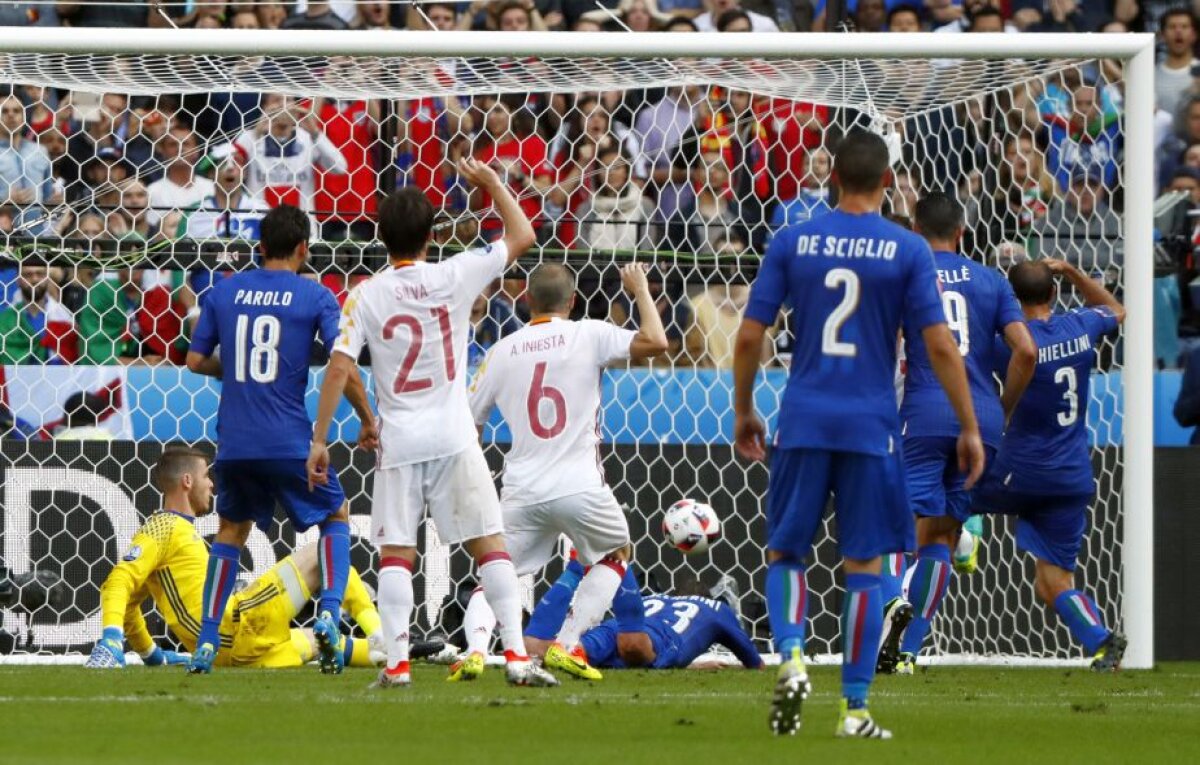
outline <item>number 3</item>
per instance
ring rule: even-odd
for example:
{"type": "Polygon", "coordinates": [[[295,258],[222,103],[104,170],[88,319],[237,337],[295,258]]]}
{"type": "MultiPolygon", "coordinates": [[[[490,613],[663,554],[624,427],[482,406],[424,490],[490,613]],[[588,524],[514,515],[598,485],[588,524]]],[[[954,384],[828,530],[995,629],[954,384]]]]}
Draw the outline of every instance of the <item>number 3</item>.
{"type": "Polygon", "coordinates": [[[1062,398],[1068,402],[1068,412],[1058,412],[1057,419],[1060,426],[1067,427],[1075,423],[1078,417],[1079,404],[1077,390],[1077,379],[1076,370],[1072,367],[1061,367],[1055,373],[1054,379],[1056,384],[1067,384],[1062,398]]]}
{"type": "Polygon", "coordinates": [[[826,275],[824,283],[827,288],[832,289],[846,288],[840,304],[832,311],[824,325],[822,337],[822,353],[829,356],[848,357],[856,357],[857,349],[855,344],[839,340],[838,335],[841,328],[858,306],[860,289],[860,282],[857,274],[851,269],[837,268],[829,271],[826,275]]]}

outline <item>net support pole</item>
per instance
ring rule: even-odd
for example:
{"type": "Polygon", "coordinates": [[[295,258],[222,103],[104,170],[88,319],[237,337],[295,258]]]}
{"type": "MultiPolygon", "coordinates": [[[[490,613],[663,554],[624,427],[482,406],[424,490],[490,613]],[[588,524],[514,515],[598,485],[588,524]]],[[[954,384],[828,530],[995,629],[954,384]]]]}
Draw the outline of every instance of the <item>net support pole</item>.
{"type": "Polygon", "coordinates": [[[1153,435],[1154,410],[1153,243],[1154,157],[1154,45],[1149,43],[1127,60],[1125,96],[1126,133],[1124,165],[1125,195],[1125,286],[1124,399],[1123,428],[1126,462],[1123,477],[1123,623],[1130,644],[1123,664],[1130,668],[1150,669],[1154,662],[1154,518],[1153,485],[1154,478],[1153,435]]]}

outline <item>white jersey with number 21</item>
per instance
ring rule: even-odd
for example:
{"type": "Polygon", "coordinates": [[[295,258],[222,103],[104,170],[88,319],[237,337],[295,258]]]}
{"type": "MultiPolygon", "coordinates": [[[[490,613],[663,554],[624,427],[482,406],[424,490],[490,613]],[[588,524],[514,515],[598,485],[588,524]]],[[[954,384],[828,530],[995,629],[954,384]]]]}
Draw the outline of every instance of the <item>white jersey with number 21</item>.
{"type": "Polygon", "coordinates": [[[634,332],[597,320],[572,321],[557,318],[536,321],[494,344],[472,382],[470,400],[476,424],[485,424],[494,405],[498,407],[512,433],[512,446],[506,456],[502,500],[506,506],[526,506],[605,486],[597,451],[599,440],[600,378],[603,368],[612,362],[629,358],[634,332]]]}
{"type": "Polygon", "coordinates": [[[500,241],[481,249],[471,250],[435,264],[417,261],[390,267],[358,286],[345,301],[335,351],[357,358],[364,344],[369,348],[378,409],[382,423],[380,468],[386,469],[456,455],[477,440],[466,394],[468,332],[471,306],[485,287],[503,274],[507,264],[507,247],[500,241]]]}

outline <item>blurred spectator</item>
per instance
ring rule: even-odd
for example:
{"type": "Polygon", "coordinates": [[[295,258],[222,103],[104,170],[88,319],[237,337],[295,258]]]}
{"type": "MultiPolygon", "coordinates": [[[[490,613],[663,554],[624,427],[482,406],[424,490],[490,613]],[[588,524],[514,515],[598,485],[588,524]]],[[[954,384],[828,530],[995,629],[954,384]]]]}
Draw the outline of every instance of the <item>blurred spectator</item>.
{"type": "Polygon", "coordinates": [[[661,31],[666,23],[671,20],[671,15],[661,11],[657,0],[620,0],[615,10],[606,10],[596,9],[583,14],[580,19],[593,21],[605,28],[620,31],[648,32],[661,31]]]}
{"type": "Polygon", "coordinates": [[[38,143],[28,137],[24,105],[16,95],[9,95],[0,100],[0,204],[13,205],[20,211],[14,221],[15,225],[28,229],[30,234],[37,234],[45,229],[41,204],[55,204],[55,185],[51,172],[51,161],[45,149],[38,143]]]}
{"type": "Polygon", "coordinates": [[[118,185],[118,191],[116,208],[110,211],[106,219],[106,230],[112,237],[120,240],[131,239],[138,241],[149,241],[159,234],[158,220],[153,215],[149,202],[149,194],[146,185],[136,178],[129,178],[118,185]]]}
{"type": "Polygon", "coordinates": [[[351,28],[368,30],[377,29],[393,29],[390,18],[390,8],[388,2],[365,0],[357,4],[357,13],[351,24],[351,28]]]}
{"type": "Polygon", "coordinates": [[[144,363],[152,364],[164,361],[174,364],[182,363],[186,354],[186,340],[183,336],[183,318],[186,312],[174,300],[169,289],[163,285],[143,289],[144,271],[124,269],[114,273],[101,274],[89,289],[86,304],[75,317],[80,346],[80,362],[88,364],[144,363]]]}
{"type": "Polygon", "coordinates": [[[596,158],[601,175],[595,190],[578,210],[579,228],[579,246],[599,251],[629,250],[654,247],[650,239],[647,222],[653,207],[643,195],[641,187],[632,181],[630,163],[618,146],[611,144],[599,151],[596,158]]]}
{"type": "Polygon", "coordinates": [[[255,241],[259,238],[259,224],[268,207],[262,199],[247,192],[243,184],[243,169],[237,162],[231,158],[224,161],[217,169],[212,193],[201,199],[197,205],[184,212],[178,228],[174,233],[174,237],[240,239],[255,241]]]}
{"type": "Polygon", "coordinates": [[[229,25],[230,29],[245,30],[254,30],[261,29],[262,25],[252,6],[248,7],[244,6],[237,10],[230,16],[229,25]]]}
{"type": "Polygon", "coordinates": [[[26,265],[21,267],[18,282],[19,293],[16,302],[0,311],[0,364],[62,364],[74,361],[77,353],[72,314],[54,297],[57,287],[50,278],[46,266],[26,265]]]}
{"type": "Polygon", "coordinates": [[[1186,428],[1194,428],[1190,440],[1191,445],[1200,445],[1200,418],[1200,346],[1196,346],[1187,355],[1179,395],[1175,403],[1173,411],[1174,417],[1180,426],[1186,428]]]}
{"type": "Polygon", "coordinates": [[[1024,240],[1037,222],[1046,216],[1048,207],[1056,192],[1055,181],[1045,169],[1041,154],[1037,149],[1033,138],[1027,134],[1008,136],[1003,145],[1003,156],[998,165],[994,189],[981,199],[979,214],[975,222],[975,246],[987,248],[1008,240],[1024,240]]]}
{"type": "MultiPolygon", "coordinates": [[[[967,17],[967,23],[964,31],[971,33],[1000,33],[1013,30],[1006,26],[1003,15],[999,9],[991,5],[983,5],[976,10],[972,10],[967,17]]],[[[1074,0],[1050,0],[1051,3],[1072,3],[1074,0]]]]}
{"type": "MultiPolygon", "coordinates": [[[[722,14],[732,10],[743,10],[737,0],[703,0],[708,12],[695,16],[694,21],[699,31],[717,31],[716,23],[722,14]]],[[[771,18],[762,14],[749,11],[746,11],[751,23],[751,32],[778,32],[779,28],[776,22],[771,18]]]]}
{"type": "Polygon", "coordinates": [[[373,218],[377,209],[379,178],[375,160],[377,127],[380,123],[380,109],[378,100],[349,100],[332,99],[323,101],[317,113],[323,133],[342,155],[345,162],[345,172],[331,172],[317,168],[314,207],[321,226],[321,238],[333,241],[344,239],[371,240],[375,232],[373,218]]]}
{"type": "Polygon", "coordinates": [[[13,27],[39,26],[54,27],[61,25],[55,4],[49,4],[41,2],[12,2],[0,5],[0,26],[13,27]]]}
{"type": "MultiPolygon", "coordinates": [[[[472,154],[476,160],[492,165],[507,183],[527,216],[534,222],[535,228],[541,228],[545,221],[542,215],[542,194],[553,184],[554,171],[548,160],[546,141],[532,129],[532,123],[523,114],[521,119],[516,119],[511,106],[505,100],[484,100],[484,125],[476,139],[472,154]]],[[[476,189],[472,196],[471,209],[483,212],[490,211],[492,200],[486,192],[476,189]]],[[[481,228],[485,238],[491,239],[500,229],[500,220],[494,215],[486,215],[481,228]]]]}
{"type": "Polygon", "coordinates": [[[139,2],[87,3],[76,3],[59,1],[54,4],[58,16],[70,26],[83,27],[127,27],[166,26],[165,22],[144,3],[139,2]]]}
{"type": "Polygon", "coordinates": [[[754,97],[754,109],[758,127],[767,151],[767,170],[769,181],[766,191],[766,199],[790,200],[800,195],[804,179],[808,172],[807,163],[810,153],[822,145],[830,112],[828,107],[812,103],[778,98],[754,97]]]}
{"type": "Polygon", "coordinates": [[[1171,134],[1164,138],[1158,152],[1158,175],[1160,182],[1170,178],[1180,163],[1186,163],[1186,155],[1192,145],[1200,144],[1200,96],[1190,96],[1185,99],[1174,119],[1174,128],[1171,134]]]}
{"type": "Polygon", "coordinates": [[[280,29],[288,16],[287,10],[284,4],[280,2],[264,2],[255,5],[255,11],[262,29],[280,29]]]}
{"type": "Polygon", "coordinates": [[[618,7],[619,0],[561,0],[561,11],[566,28],[574,29],[577,23],[587,14],[597,10],[599,5],[612,10],[618,7]]]}
{"type": "Polygon", "coordinates": [[[716,31],[721,32],[736,32],[745,33],[753,31],[751,19],[747,13],[740,9],[732,9],[721,14],[716,21],[716,31]]]}
{"type": "MultiPolygon", "coordinates": [[[[690,366],[693,362],[684,352],[684,339],[692,325],[692,315],[688,301],[681,286],[675,286],[670,290],[665,289],[663,282],[652,277],[649,282],[650,291],[667,335],[669,347],[665,357],[675,366],[690,366]]],[[[620,327],[631,328],[640,326],[640,312],[636,304],[631,301],[618,282],[615,286],[616,294],[610,297],[608,313],[611,321],[620,327]]]]}
{"type": "Polygon", "coordinates": [[[98,424],[105,412],[111,408],[111,402],[103,396],[78,390],[67,398],[63,407],[64,414],[63,427],[54,434],[54,439],[62,441],[84,441],[111,440],[115,437],[112,432],[98,424]]]}
{"type": "Polygon", "coordinates": [[[1053,111],[1046,115],[1049,138],[1047,161],[1048,169],[1056,178],[1063,189],[1067,188],[1078,169],[1096,173],[1108,188],[1115,187],[1118,169],[1117,160],[1122,148],[1122,135],[1118,111],[1102,108],[1099,91],[1094,84],[1080,83],[1073,88],[1071,99],[1071,109],[1066,115],[1053,111]]]}
{"type": "Polygon", "coordinates": [[[1185,166],[1176,170],[1165,191],[1174,192],[1188,192],[1192,205],[1200,205],[1200,169],[1185,166]]]}
{"type": "Polygon", "coordinates": [[[659,11],[669,17],[666,26],[670,27],[670,20],[680,18],[691,19],[705,12],[703,0],[656,0],[659,11]]]}
{"type": "Polygon", "coordinates": [[[681,16],[674,16],[665,26],[663,31],[668,32],[695,32],[699,31],[692,19],[681,16]]]}
{"type": "Polygon", "coordinates": [[[667,182],[673,154],[684,134],[693,124],[694,101],[699,95],[697,88],[669,87],[661,100],[643,107],[636,116],[634,129],[640,146],[640,152],[634,163],[635,176],[642,179],[652,177],[656,185],[661,186],[667,182]]]}
{"type": "Polygon", "coordinates": [[[315,166],[319,164],[329,172],[346,173],[348,168],[345,157],[324,134],[311,103],[288,96],[269,94],[262,98],[263,115],[253,130],[244,131],[233,143],[233,152],[246,168],[245,183],[250,192],[261,196],[271,208],[284,203],[293,205],[308,212],[312,212],[315,189],[315,166]]]}
{"type": "Polygon", "coordinates": [[[909,168],[898,167],[893,170],[893,182],[891,188],[887,192],[887,207],[891,216],[905,219],[911,221],[913,217],[916,205],[920,197],[922,185],[920,175],[915,167],[909,168]]]}
{"type": "Polygon", "coordinates": [[[471,310],[468,353],[468,366],[473,369],[481,363],[488,349],[500,339],[522,328],[523,324],[516,316],[509,301],[496,292],[494,288],[490,288],[476,297],[471,310]]]}
{"type": "Polygon", "coordinates": [[[334,10],[332,2],[308,2],[301,0],[297,4],[295,13],[285,19],[279,28],[287,30],[320,30],[337,31],[349,29],[349,22],[354,16],[354,2],[342,3],[337,3],[343,9],[340,14],[334,10]]]}
{"type": "Polygon", "coordinates": [[[1105,271],[1120,264],[1120,219],[1108,205],[1106,187],[1097,170],[1080,167],[1073,174],[1068,193],[1050,206],[1045,218],[1035,223],[1034,232],[1040,239],[1040,251],[1043,256],[1067,259],[1086,272],[1105,271]]]}
{"type": "Polygon", "coordinates": [[[887,14],[887,32],[906,33],[923,31],[923,26],[919,9],[915,6],[906,3],[892,6],[887,14]]]}
{"type": "MultiPolygon", "coordinates": [[[[417,99],[398,102],[395,107],[400,118],[399,122],[403,135],[398,137],[397,163],[400,171],[401,185],[414,185],[425,191],[436,210],[453,206],[450,201],[457,174],[455,163],[447,161],[451,153],[458,152],[461,157],[462,144],[473,131],[473,118],[458,96],[427,96],[417,99]]],[[[448,6],[430,6],[427,12],[437,24],[436,12],[448,10],[448,6]]]]}
{"type": "Polygon", "coordinates": [[[729,170],[721,153],[713,151],[702,154],[700,163],[693,169],[693,184],[697,188],[695,198],[690,207],[684,210],[683,214],[688,223],[688,242],[692,251],[698,254],[710,255],[716,252],[720,242],[730,240],[733,229],[741,225],[736,208],[732,203],[729,185],[729,170]]]}
{"type": "Polygon", "coordinates": [[[830,182],[832,171],[832,158],[829,152],[823,148],[818,148],[809,155],[808,172],[805,176],[797,197],[779,201],[771,215],[770,224],[772,233],[785,225],[793,225],[807,221],[830,210],[830,182]]]}
{"type": "Polygon", "coordinates": [[[1159,36],[1164,46],[1166,54],[1156,68],[1155,79],[1155,95],[1158,108],[1172,114],[1176,113],[1185,96],[1195,92],[1197,69],[1200,63],[1193,54],[1197,41],[1196,19],[1188,8],[1175,8],[1165,13],[1160,22],[1159,36]]]}
{"type": "MultiPolygon", "coordinates": [[[[749,297],[750,285],[741,284],[713,283],[689,299],[694,321],[686,336],[687,354],[696,366],[723,369],[732,369],[734,345],[743,312],[749,297]]],[[[764,343],[763,356],[764,362],[773,347],[773,338],[767,338],[764,343]]]]}
{"type": "Polygon", "coordinates": [[[448,2],[435,2],[426,4],[412,4],[408,10],[406,24],[409,30],[422,30],[429,29],[431,22],[433,30],[440,31],[452,31],[458,27],[459,16],[456,4],[448,2]]]}
{"type": "Polygon", "coordinates": [[[884,0],[858,0],[857,6],[853,14],[855,32],[884,32],[887,19],[887,13],[884,0]]]}
{"type": "Polygon", "coordinates": [[[196,176],[194,166],[199,158],[197,141],[193,132],[185,126],[176,125],[157,144],[157,154],[164,168],[163,177],[147,186],[150,209],[147,215],[148,223],[152,225],[171,214],[198,204],[204,198],[212,195],[214,186],[212,180],[196,176]]]}

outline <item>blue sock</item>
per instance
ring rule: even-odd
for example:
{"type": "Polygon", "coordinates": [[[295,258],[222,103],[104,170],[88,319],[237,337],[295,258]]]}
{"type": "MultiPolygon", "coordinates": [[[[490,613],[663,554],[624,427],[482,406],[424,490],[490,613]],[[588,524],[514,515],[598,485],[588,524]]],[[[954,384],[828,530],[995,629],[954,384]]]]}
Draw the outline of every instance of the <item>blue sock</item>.
{"type": "Polygon", "coordinates": [[[632,562],[626,566],[626,571],[612,604],[613,613],[617,621],[619,632],[639,632],[644,631],[645,619],[644,605],[641,595],[640,588],[632,562]]]}
{"type": "Polygon", "coordinates": [[[336,624],[341,620],[341,607],[349,574],[350,562],[350,531],[348,522],[331,520],[320,526],[319,559],[321,579],[321,591],[318,608],[318,614],[328,611],[336,624]]]}
{"type": "Polygon", "coordinates": [[[577,560],[571,559],[562,573],[539,601],[531,615],[524,634],[530,637],[545,640],[554,640],[562,626],[570,607],[575,592],[585,572],[584,567],[577,560]]]}
{"type": "Polygon", "coordinates": [[[914,609],[914,617],[906,629],[901,642],[901,652],[910,653],[915,656],[919,653],[930,629],[931,623],[947,591],[953,573],[949,546],[942,544],[931,544],[919,547],[909,588],[909,599],[914,609]]]}
{"type": "Polygon", "coordinates": [[[881,581],[881,603],[885,606],[894,599],[902,596],[903,584],[906,568],[905,553],[889,553],[882,556],[882,565],[880,577],[881,581]]]}
{"type": "Polygon", "coordinates": [[[775,647],[783,661],[787,661],[796,650],[803,653],[805,645],[807,608],[807,591],[804,565],[789,559],[783,559],[768,564],[766,591],[769,622],[775,647]]]}
{"type": "Polygon", "coordinates": [[[239,566],[240,548],[224,543],[215,542],[211,545],[203,594],[201,628],[197,641],[197,646],[207,643],[219,650],[220,646],[219,627],[228,600],[233,590],[239,566]]]}
{"type": "Polygon", "coordinates": [[[843,640],[842,688],[849,709],[860,709],[866,707],[869,688],[874,677],[883,623],[880,583],[879,575],[857,573],[846,575],[846,595],[841,623],[843,640]]]}
{"type": "Polygon", "coordinates": [[[1108,637],[1110,633],[1104,624],[1103,619],[1093,600],[1086,594],[1077,590],[1068,590],[1057,596],[1054,602],[1055,610],[1066,625],[1075,639],[1081,643],[1089,655],[1094,654],[1108,637]]]}

